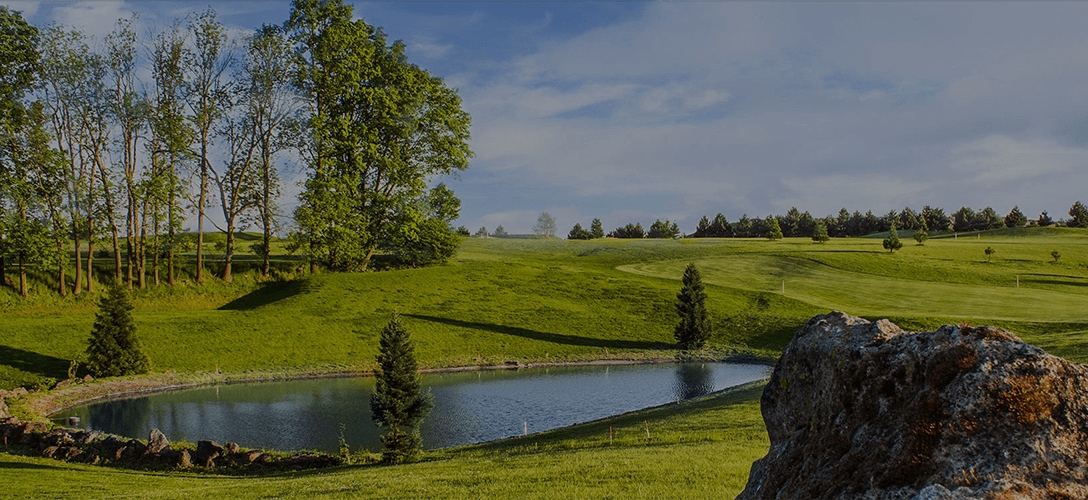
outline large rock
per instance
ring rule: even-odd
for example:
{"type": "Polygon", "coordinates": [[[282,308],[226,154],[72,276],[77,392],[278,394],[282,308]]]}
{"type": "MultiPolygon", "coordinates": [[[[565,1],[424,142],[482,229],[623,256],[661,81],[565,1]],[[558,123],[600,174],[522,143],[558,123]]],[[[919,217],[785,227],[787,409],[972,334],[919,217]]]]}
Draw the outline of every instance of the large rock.
{"type": "Polygon", "coordinates": [[[170,449],[170,445],[168,440],[158,428],[150,430],[149,437],[146,453],[149,454],[158,454],[170,449]]]}
{"type": "Polygon", "coordinates": [[[946,325],[933,332],[906,332],[884,319],[875,323],[836,312],[814,317],[797,333],[780,358],[761,399],[762,411],[771,443],[768,455],[753,464],[748,484],[738,499],[837,498],[903,499],[982,498],[1088,498],[1088,371],[1085,366],[1052,356],[999,328],[946,325]]]}

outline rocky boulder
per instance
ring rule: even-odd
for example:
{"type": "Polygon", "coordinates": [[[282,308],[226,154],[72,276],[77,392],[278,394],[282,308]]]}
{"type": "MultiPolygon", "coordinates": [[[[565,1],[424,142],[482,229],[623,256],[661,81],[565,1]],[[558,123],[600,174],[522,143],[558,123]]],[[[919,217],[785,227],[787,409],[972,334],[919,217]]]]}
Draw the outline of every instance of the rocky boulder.
{"type": "Polygon", "coordinates": [[[814,317],[799,331],[784,351],[762,396],[761,405],[771,444],[767,456],[754,462],[747,485],[738,499],[835,498],[899,499],[1088,498],[1088,368],[1048,354],[1004,330],[988,326],[946,325],[932,332],[908,332],[885,320],[873,323],[837,312],[814,317]]]}

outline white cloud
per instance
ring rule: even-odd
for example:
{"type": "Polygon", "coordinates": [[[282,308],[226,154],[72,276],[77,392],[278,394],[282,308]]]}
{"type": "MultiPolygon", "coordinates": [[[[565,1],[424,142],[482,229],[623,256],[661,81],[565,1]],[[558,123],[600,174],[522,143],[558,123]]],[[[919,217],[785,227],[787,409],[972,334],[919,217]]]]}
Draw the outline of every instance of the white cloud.
{"type": "Polygon", "coordinates": [[[967,182],[988,185],[1011,182],[1021,182],[1035,178],[1061,179],[1066,174],[1083,168],[1088,162],[1088,150],[1063,146],[1052,140],[1041,140],[1025,141],[999,135],[994,135],[964,144],[954,149],[952,153],[956,159],[950,166],[952,171],[963,177],[967,182]]]}

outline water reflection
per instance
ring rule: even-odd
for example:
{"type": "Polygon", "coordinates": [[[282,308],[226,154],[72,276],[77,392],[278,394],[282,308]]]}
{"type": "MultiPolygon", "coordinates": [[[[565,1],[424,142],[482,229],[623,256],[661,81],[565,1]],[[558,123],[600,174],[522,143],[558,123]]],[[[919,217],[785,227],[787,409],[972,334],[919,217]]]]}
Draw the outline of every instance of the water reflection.
{"type": "MultiPolygon", "coordinates": [[[[561,427],[682,399],[688,399],[768,376],[769,367],[720,363],[673,365],[600,366],[433,374],[424,375],[424,384],[435,396],[436,407],[421,429],[425,448],[435,448],[462,445],[561,427]]],[[[368,402],[374,386],[374,378],[342,378],[227,385],[173,392],[126,400],[110,401],[68,410],[57,417],[79,416],[82,426],[126,436],[145,437],[153,427],[162,430],[169,439],[194,442],[201,439],[236,442],[245,447],[291,450],[311,449],[336,452],[341,424],[345,424],[344,437],[353,449],[380,449],[379,430],[372,421],[368,402]]]]}
{"type": "Polygon", "coordinates": [[[705,364],[692,364],[679,364],[676,369],[677,389],[678,399],[685,400],[697,398],[709,394],[714,391],[713,376],[713,370],[705,364]]]}

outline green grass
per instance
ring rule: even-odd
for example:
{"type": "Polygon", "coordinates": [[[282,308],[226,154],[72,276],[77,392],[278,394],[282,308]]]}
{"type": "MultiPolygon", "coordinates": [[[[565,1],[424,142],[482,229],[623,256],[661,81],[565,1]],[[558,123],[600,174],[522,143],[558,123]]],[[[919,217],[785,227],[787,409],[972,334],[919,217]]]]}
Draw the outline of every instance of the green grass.
{"type": "Polygon", "coordinates": [[[354,466],[299,473],[242,478],[196,475],[188,473],[150,473],[106,468],[0,453],[0,475],[5,481],[4,497],[14,499],[184,498],[203,499],[239,498],[323,499],[412,498],[692,498],[731,498],[743,490],[752,461],[764,455],[769,445],[758,407],[762,386],[757,384],[700,399],[551,431],[474,446],[430,452],[422,463],[397,466],[354,466]],[[611,425],[616,440],[609,445],[608,429],[611,425]],[[644,423],[649,424],[650,438],[646,438],[644,423]]]}
{"type": "MultiPolygon", "coordinates": [[[[1088,359],[1088,311],[1079,307],[1088,297],[1088,233],[1077,229],[1041,228],[937,236],[918,247],[903,233],[904,248],[892,255],[882,249],[880,238],[834,239],[823,246],[806,239],[766,240],[582,241],[471,238],[464,241],[455,259],[444,266],[357,274],[291,275],[298,263],[287,261],[284,274],[296,279],[261,283],[242,275],[233,286],[213,281],[202,287],[157,288],[139,292],[135,318],[154,371],[207,372],[218,368],[229,373],[358,370],[372,366],[379,330],[396,310],[412,333],[422,364],[429,366],[499,363],[511,360],[574,360],[628,353],[636,357],[671,354],[674,302],[684,265],[696,261],[703,272],[716,331],[712,343],[723,351],[777,357],[797,329],[813,315],[835,309],[874,319],[886,317],[908,329],[931,329],[948,322],[1001,325],[1051,353],[1082,363],[1088,359]],[[988,246],[998,251],[990,262],[982,251],[988,246]],[[1063,255],[1057,263],[1049,255],[1055,248],[1063,255]]],[[[260,498],[435,497],[730,497],[742,488],[751,461],[766,452],[766,435],[759,416],[757,389],[669,408],[487,445],[435,452],[423,463],[393,468],[361,467],[245,480],[136,473],[0,455],[0,473],[43,497],[106,497],[127,495],[260,498]],[[662,431],[649,442],[637,436],[643,419],[662,431]],[[616,445],[604,445],[608,424],[619,430],[616,445]]],[[[95,312],[93,300],[69,298],[0,307],[0,388],[49,383],[66,375],[70,360],[83,350],[95,312]]]]}

